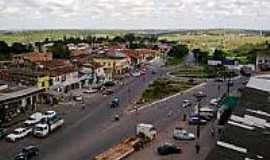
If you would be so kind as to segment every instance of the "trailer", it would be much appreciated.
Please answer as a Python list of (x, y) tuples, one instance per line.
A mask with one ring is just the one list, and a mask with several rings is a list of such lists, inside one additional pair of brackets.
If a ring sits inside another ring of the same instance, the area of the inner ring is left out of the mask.
[(136, 136), (134, 137), (130, 137), (126, 139), (120, 143), (114, 146), (108, 150), (102, 153), (95, 157), (95, 160), (122, 160), (130, 155), (136, 151), (139, 151), (144, 145), (145, 144), (153, 140), (156, 136), (157, 132), (153, 126), (154, 125), (148, 124), (138, 124), (136, 128)]

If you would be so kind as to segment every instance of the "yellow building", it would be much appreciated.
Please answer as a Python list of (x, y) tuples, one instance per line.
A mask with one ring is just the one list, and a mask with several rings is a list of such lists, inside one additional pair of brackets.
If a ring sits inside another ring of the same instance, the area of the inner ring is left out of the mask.
[(129, 66), (130, 62), (129, 58), (125, 56), (98, 56), (100, 57), (96, 57), (92, 60), (95, 60), (93, 61), (99, 64), (103, 67), (106, 77), (107, 80), (111, 80), (115, 78), (116, 76), (121, 75), (125, 73), (129, 70)]
[(37, 84), (38, 88), (43, 89), (48, 89), (50, 86), (50, 77), (48, 76), (44, 76), (42, 77), (38, 77), (37, 80)]

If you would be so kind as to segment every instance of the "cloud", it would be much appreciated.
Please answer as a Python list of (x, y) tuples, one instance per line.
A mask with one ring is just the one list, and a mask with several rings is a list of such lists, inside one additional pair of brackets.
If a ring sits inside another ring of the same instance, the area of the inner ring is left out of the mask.
[[(247, 17), (255, 22), (249, 26), (242, 26), (245, 27), (254, 27), (259, 22), (270, 28), (270, 22), (265, 22), (265, 19), (270, 16), (270, 0), (0, 0), (0, 23), (3, 24), (2, 28), (11, 28), (15, 26), (19, 28), (23, 26), (16, 22), (25, 21), (24, 27), (25, 26), (32, 28), (42, 27), (46, 28), (48, 27), (61, 28), (68, 27), (73, 23), (77, 23), (72, 25), (73, 26), (78, 28), (87, 27), (93, 28), (103, 26), (103, 28), (109, 28), (113, 27), (118, 28), (176, 28), (183, 28), (190, 27), (195, 28), (202, 22), (198, 22), (198, 19), (205, 22), (205, 27), (210, 27), (219, 24), (215, 27), (230, 25), (233, 27), (245, 22)], [(232, 23), (227, 22), (231, 19), (236, 21)], [(242, 23), (237, 24), (237, 21)]]

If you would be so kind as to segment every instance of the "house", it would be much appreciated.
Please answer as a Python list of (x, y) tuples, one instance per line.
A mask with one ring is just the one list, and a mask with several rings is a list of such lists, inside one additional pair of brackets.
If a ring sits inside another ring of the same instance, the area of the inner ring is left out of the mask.
[(34, 63), (35, 62), (50, 61), (54, 58), (53, 57), (52, 53), (46, 52), (30, 52), (32, 53), (27, 53), (15, 55), (14, 54), (12, 58), (13, 62), (18, 63), (24, 63), (25, 60), (27, 60)]
[(93, 57), (93, 61), (97, 63), (102, 66), (106, 76), (105, 78), (106, 80), (110, 80), (114, 79), (123, 74), (128, 72), (130, 67), (130, 58), (126, 56), (126, 55), (119, 52), (113, 52), (115, 53), (104, 54), (100, 54)]
[(10, 67), (0, 74), (3, 76), (0, 76), (2, 80), (11, 81), (13, 81), (19, 84), (30, 86), (35, 86), (41, 89), (48, 89), (49, 87), (49, 78), (47, 74), (40, 69), (33, 63), (29, 61), (27, 61), (22, 64), (18, 64), (9, 66)]
[(34, 87), (28, 87), (11, 85), (9, 82), (6, 82), (8, 86), (8, 88), (6, 88), (0, 91), (0, 126), (10, 121), (15, 117), (29, 110), (32, 111), (36, 110), (37, 104), (37, 102), (38, 104), (40, 99), (39, 95), (45, 90), (40, 88)]
[(81, 83), (79, 77), (78, 68), (76, 68), (73, 64), (68, 61), (62, 60), (51, 60), (53, 61), (41, 62), (37, 63), (38, 66), (40, 70), (48, 76), (49, 76), (49, 83), (50, 89), (56, 90), (59, 92), (65, 92), (65, 93), (72, 89), (79, 88), (81, 87)]
[(268, 50), (261, 51), (257, 53), (256, 62), (256, 71), (259, 72), (266, 71), (270, 71), (270, 49), (266, 49)]
[(82, 84), (83, 86), (87, 86), (95, 84), (98, 84), (104, 82), (105, 80), (106, 74), (105, 76), (104, 68), (99, 64), (95, 62), (89, 62), (91, 63), (86, 63), (81, 66), (80, 69), (79, 73), (81, 74)]

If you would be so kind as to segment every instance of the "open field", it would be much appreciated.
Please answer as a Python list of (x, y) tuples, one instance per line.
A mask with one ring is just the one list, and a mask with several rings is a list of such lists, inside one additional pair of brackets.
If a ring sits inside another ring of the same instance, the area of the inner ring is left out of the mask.
[(200, 48), (207, 51), (212, 51), (216, 48), (218, 48), (228, 50), (232, 50), (240, 47), (241, 46), (248, 44), (254, 44), (254, 45), (258, 44), (263, 43), (266, 41), (270, 41), (270, 37), (263, 37), (252, 35), (254, 36), (240, 36), (236, 34), (229, 34), (224, 37), (223, 34), (219, 35), (187, 35), (173, 34), (169, 34), (167, 35), (163, 35), (158, 38), (160, 39), (164, 39), (176, 41), (186, 44), (191, 48)]
[(69, 37), (85, 37), (89, 35), (95, 36), (98, 37), (104, 37), (109, 36), (110, 38), (115, 36), (118, 35), (122, 35), (128, 32), (124, 31), (125, 30), (44, 30), (42, 31), (32, 31), (18, 32), (12, 33), (0, 34), (0, 41), (5, 41), (9, 43), (16, 42), (22, 42), (27, 43), (39, 41), (44, 41), (45, 38), (49, 38), (49, 40), (54, 40), (63, 39), (64, 36)]

